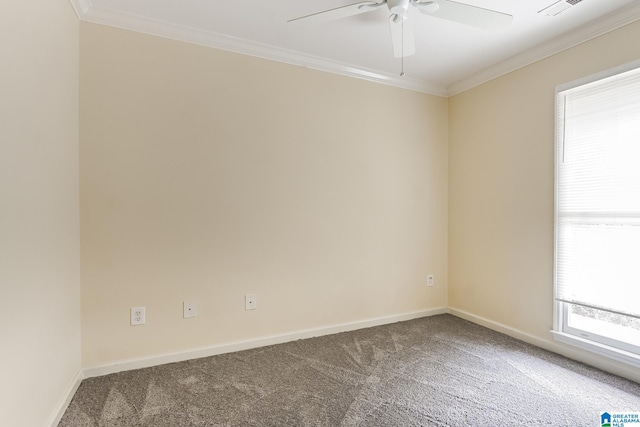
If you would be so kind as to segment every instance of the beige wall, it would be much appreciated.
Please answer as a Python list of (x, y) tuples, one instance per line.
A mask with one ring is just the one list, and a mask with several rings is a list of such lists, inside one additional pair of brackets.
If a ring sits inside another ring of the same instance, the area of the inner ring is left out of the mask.
[(640, 21), (450, 98), (449, 209), (449, 305), (551, 342), (552, 324), (554, 160), (554, 97), (556, 85), (596, 73), (640, 58)]
[[(68, 390), (80, 366), (79, 229), (82, 243), (82, 350), (84, 367), (257, 337), (450, 305), (551, 342), (553, 233), (553, 98), (555, 85), (640, 58), (640, 22), (631, 25), (451, 98), (445, 99), (292, 66), (89, 24), (81, 24), (80, 64), (77, 20), (66, 0), (38, 3), (13, 2), (0, 19), (1, 68), (0, 187), (0, 336), (4, 345), (0, 357), (0, 417), (6, 425), (44, 426)], [(144, 327), (128, 326), (129, 306), (146, 305), (148, 321)], [(78, 209), (78, 68), (81, 92), (80, 227)], [(199, 312), (197, 319), (181, 319), (183, 300), (196, 300)], [(243, 294), (258, 293), (258, 311), (243, 311)], [(437, 286), (425, 288), (425, 275), (435, 273)]]
[(48, 424), (67, 393), (80, 367), (79, 209), (78, 180), (78, 20), (67, 0), (4, 2), (0, 16), (0, 161), (0, 422), (3, 426), (40, 427)]
[[(234, 341), (438, 307), (447, 306), (447, 99), (288, 65), (101, 26), (81, 24), (81, 200), (83, 365), (89, 367), (126, 359), (156, 355)], [(147, 325), (129, 327), (129, 307), (147, 306)], [(195, 300), (198, 304), (198, 318), (182, 319), (182, 301)], [(258, 310), (244, 311), (244, 293), (258, 293)], [(437, 286), (426, 288), (426, 274), (435, 273)]]

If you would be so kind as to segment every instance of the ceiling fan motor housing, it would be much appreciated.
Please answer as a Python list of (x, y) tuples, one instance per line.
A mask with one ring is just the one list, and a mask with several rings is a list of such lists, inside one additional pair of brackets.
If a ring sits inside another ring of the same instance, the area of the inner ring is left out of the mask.
[(390, 11), (394, 14), (396, 14), (402, 16), (406, 13), (409, 7), (410, 1), (411, 0), (387, 0), (387, 5)]

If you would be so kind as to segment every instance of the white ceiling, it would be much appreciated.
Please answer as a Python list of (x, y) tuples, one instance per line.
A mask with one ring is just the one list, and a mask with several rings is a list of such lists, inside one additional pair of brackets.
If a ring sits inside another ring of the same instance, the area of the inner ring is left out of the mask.
[(443, 96), (454, 94), (636, 20), (640, 19), (640, 0), (584, 0), (556, 16), (551, 17), (539, 12), (559, 0), (456, 0), (466, 3), (514, 15), (513, 23), (505, 29), (485, 30), (424, 15), (414, 8), (410, 8), (415, 30), (416, 54), (404, 59), (405, 77), (400, 77), (401, 61), (393, 56), (387, 18), (390, 12), (384, 7), (375, 11), (323, 24), (286, 23), (289, 19), (357, 2), (358, 0), (105, 0), (70, 0), (83, 20), (152, 34), (357, 77)]

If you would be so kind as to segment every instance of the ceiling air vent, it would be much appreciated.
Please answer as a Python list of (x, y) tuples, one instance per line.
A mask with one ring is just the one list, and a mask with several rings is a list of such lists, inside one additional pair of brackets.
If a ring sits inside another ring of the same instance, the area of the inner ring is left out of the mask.
[(543, 14), (547, 16), (555, 16), (565, 11), (571, 7), (581, 2), (583, 0), (561, 0), (555, 2), (549, 6), (539, 11), (538, 13)]

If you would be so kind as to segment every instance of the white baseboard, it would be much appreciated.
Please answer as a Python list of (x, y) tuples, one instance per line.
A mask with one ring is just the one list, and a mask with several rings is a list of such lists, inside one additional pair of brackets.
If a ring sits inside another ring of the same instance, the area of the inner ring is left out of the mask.
[(501, 323), (455, 308), (449, 307), (449, 313), (455, 316), (504, 334), (546, 350), (589, 365), (610, 373), (621, 376), (636, 382), (640, 382), (640, 371), (636, 368), (607, 358), (596, 354), (573, 347), (562, 344), (553, 340), (546, 340), (528, 333)]
[(211, 356), (261, 347), (320, 336), (350, 331), (419, 318), (448, 313), (448, 309), (444, 307), (436, 308), (401, 314), (368, 319), (316, 328), (302, 330), (281, 334), (222, 344), (208, 347), (193, 349), (181, 352), (158, 355), (135, 359), (124, 360), (105, 365), (84, 368), (83, 373), (85, 378), (100, 376), (119, 372), (143, 368)]
[(81, 368), (76, 374), (67, 387), (65, 392), (62, 396), (60, 400), (52, 414), (49, 421), (46, 425), (50, 427), (57, 427), (60, 421), (68, 407), (72, 399), (81, 383), (84, 378), (83, 370)]
[(553, 343), (540, 338), (520, 330), (492, 320), (455, 308), (449, 307), (449, 313), (455, 316), (504, 334), (533, 345), (547, 350), (557, 352), (547, 347)]

